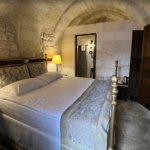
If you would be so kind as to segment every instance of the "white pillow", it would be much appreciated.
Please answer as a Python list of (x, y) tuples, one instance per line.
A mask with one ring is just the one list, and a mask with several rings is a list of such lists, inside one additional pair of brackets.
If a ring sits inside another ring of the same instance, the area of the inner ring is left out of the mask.
[(2, 92), (8, 95), (14, 96), (18, 96), (19, 95), (24, 94), (31, 91), (43, 86), (45, 86), (47, 83), (44, 81), (34, 78), (30, 78), (28, 79), (22, 80), (12, 83), (8, 85), (3, 88), (0, 89), (0, 92)]
[(56, 72), (48, 72), (46, 73), (36, 77), (37, 78), (42, 80), (48, 83), (49, 83), (57, 79), (62, 77), (62, 75)]

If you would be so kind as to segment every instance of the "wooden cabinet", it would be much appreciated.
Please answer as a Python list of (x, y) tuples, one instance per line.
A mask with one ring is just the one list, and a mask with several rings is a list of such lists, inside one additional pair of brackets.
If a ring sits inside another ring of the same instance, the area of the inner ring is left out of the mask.
[(135, 30), (137, 31), (133, 31), (132, 40), (132, 48), (131, 53), (130, 64), (130, 68), (129, 85), (129, 93), (131, 100), (133, 100), (132, 97), (134, 97), (134, 100), (137, 99), (138, 92), (139, 86), (139, 81), (140, 71), (141, 57), (142, 51), (143, 35), (143, 31)]
[(117, 88), (119, 91), (118, 95), (117, 96), (117, 100), (123, 100), (127, 101), (128, 99), (128, 85), (119, 84)]
[(144, 106), (148, 109), (150, 110), (150, 25), (146, 25), (148, 26), (145, 26), (144, 31), (143, 41), (142, 54), (141, 60), (140, 77), (139, 89), (138, 96), (138, 102)]

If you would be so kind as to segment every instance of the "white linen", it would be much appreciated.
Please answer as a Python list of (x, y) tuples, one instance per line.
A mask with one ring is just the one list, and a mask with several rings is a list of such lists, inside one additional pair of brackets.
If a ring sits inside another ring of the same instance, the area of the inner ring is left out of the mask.
[[(67, 130), (67, 139), (76, 143), (80, 144), (81, 142), (83, 146), (84, 146), (89, 150), (97, 150), (97, 147), (104, 150), (107, 149), (107, 129), (109, 122), (109, 116), (111, 109), (110, 97), (109, 99), (105, 98), (109, 95), (110, 90), (109, 92), (108, 90), (110, 86), (110, 82), (108, 81), (98, 81), (97, 83), (87, 96), (84, 101), (80, 104), (80, 107), (76, 108), (76, 110), (70, 115), (70, 119)], [(100, 136), (97, 143), (97, 135), (93, 134), (98, 130), (100, 131), (98, 132)]]
[(8, 85), (3, 88), (0, 89), (0, 93), (4, 93), (2, 94), (8, 96), (19, 96), (19, 95), (27, 93), (38, 88), (46, 85), (47, 83), (44, 81), (39, 79), (33, 78), (29, 78), (31, 79), (26, 79), (15, 82)]
[[(62, 113), (80, 97), (87, 88), (91, 85), (94, 80), (92, 79), (81, 78), (69, 77), (62, 77), (51, 83), (43, 87), (37, 89), (28, 93), (18, 96), (12, 96), (3, 94), (5, 93), (0, 92), (0, 98), (3, 99), (3, 107), (1, 104), (0, 107), (0, 111), (5, 114), (11, 117), (24, 123), (28, 125), (38, 129), (52, 137), (56, 141), (58, 146), (56, 147), (60, 147), (60, 121)], [(14, 108), (17, 112), (13, 113), (11, 113)], [(5, 105), (7, 109), (4, 109), (4, 106)], [(12, 108), (12, 109), (8, 109), (8, 108)], [(5, 111), (8, 110), (10, 111)]]
[(56, 72), (48, 72), (46, 73), (36, 77), (37, 78), (42, 80), (48, 83), (55, 81), (57, 79), (62, 77), (62, 75)]

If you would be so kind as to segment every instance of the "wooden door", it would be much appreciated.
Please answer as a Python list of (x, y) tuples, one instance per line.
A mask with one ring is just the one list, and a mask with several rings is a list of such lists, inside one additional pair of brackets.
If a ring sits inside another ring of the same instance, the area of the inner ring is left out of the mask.
[(129, 86), (129, 94), (131, 98), (132, 101), (132, 99), (133, 95), (135, 99), (135, 96), (137, 100), (139, 85), (139, 81), (140, 71), (141, 57), (142, 51), (143, 35), (143, 31), (135, 30), (134, 32), (133, 30), (132, 39), (132, 45), (131, 54), (130, 65), (130, 69)]
[(150, 110), (150, 25), (146, 25), (148, 26), (145, 26), (144, 30), (143, 43), (142, 53), (141, 62), (140, 77), (140, 81), (139, 90), (138, 99), (139, 103), (146, 107), (146, 108)]

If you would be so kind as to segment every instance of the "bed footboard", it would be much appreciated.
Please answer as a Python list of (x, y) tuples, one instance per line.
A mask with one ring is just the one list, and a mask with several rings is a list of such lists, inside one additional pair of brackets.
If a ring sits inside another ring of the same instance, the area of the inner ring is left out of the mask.
[(117, 100), (116, 100), (118, 92), (117, 88), (118, 84), (117, 86), (118, 80), (117, 73), (118, 61), (116, 61), (116, 66), (115, 75), (111, 76), (111, 83), (112, 81), (111, 85), (112, 87), (111, 91), (112, 95), (111, 108), (111, 115), (110, 128), (110, 132), (109, 141), (108, 150), (114, 150), (114, 131), (115, 133), (114, 129), (115, 117), (115, 113), (117, 102)]

